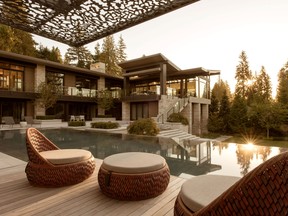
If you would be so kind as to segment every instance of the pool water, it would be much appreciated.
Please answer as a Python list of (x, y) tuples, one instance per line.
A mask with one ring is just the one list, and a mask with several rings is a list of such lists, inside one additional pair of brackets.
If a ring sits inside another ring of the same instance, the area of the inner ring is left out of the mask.
[[(177, 176), (195, 176), (205, 174), (213, 174), (237, 176), (241, 177), (253, 169), (264, 161), (282, 152), (288, 150), (284, 148), (237, 144), (233, 143), (227, 143), (212, 141), (185, 141), (179, 144), (173, 140), (168, 138), (140, 136), (123, 134), (102, 133), (88, 130), (60, 129), (43, 129), (40, 131), (60, 148), (79, 148), (91, 151), (94, 157), (101, 159), (113, 154), (124, 152), (133, 152), (137, 151), (158, 154), (165, 158), (169, 166), (171, 174)], [(25, 161), (28, 160), (26, 151), (25, 140), (26, 135), (24, 130), (11, 130), (7, 131), (0, 131), (0, 152), (4, 153)]]

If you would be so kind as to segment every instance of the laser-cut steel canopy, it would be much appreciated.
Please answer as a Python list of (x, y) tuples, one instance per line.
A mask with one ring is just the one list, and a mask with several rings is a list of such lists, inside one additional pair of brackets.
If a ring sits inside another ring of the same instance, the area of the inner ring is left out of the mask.
[(154, 18), (185, 6), (199, 0), (129, 0), (41, 0), (0, 0), (0, 23), (28, 32), (38, 35), (76, 47), (81, 46), (120, 31)]

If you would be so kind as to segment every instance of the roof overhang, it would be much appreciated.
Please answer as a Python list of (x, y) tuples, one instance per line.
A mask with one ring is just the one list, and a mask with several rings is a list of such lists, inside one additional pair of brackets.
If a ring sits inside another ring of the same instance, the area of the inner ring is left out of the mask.
[(162, 71), (158, 69), (162, 64), (166, 64), (167, 69), (168, 73), (171, 73), (179, 71), (180, 69), (161, 53), (156, 54), (147, 56), (142, 56), (142, 57), (126, 61), (118, 64), (121, 68), (125, 70), (125, 72), (122, 76), (131, 76), (137, 73), (137, 75), (141, 75), (142, 72), (144, 74), (142, 75), (147, 75), (148, 72), (152, 73), (156, 73)]
[(137, 1), (115, 0), (0, 0), (0, 23), (28, 32), (58, 41), (76, 47), (84, 45), (112, 34), (139, 24), (198, 1), (200, 0), (153, 0)]
[(167, 58), (163, 54), (159, 53), (157, 54), (151, 55), (126, 61), (118, 64), (124, 70), (123, 77), (129, 77), (134, 80), (155, 79), (157, 76), (159, 80), (159, 75), (161, 71), (161, 65), (166, 63), (167, 79), (173, 79), (177, 79), (194, 78), (198, 76), (206, 76), (219, 75), (221, 70), (212, 70), (206, 69), (201, 67), (182, 70), (174, 64)]
[(120, 80), (124, 79), (121, 77), (110, 75), (99, 71), (86, 69), (68, 65), (63, 64), (47, 60), (37, 58), (18, 54), (10, 52), (0, 50), (0, 62), (2, 57), (2, 59), (7, 59), (16, 62), (24, 62), (30, 64), (40, 65), (44, 65), (47, 67), (55, 68), (56, 69), (63, 70), (76, 73), (102, 77)]
[(171, 78), (173, 77), (174, 79), (179, 77), (180, 78), (188, 77), (190, 78), (194, 78), (198, 76), (207, 76), (220, 75), (220, 70), (211, 70), (200, 67), (196, 68), (193, 68), (179, 71), (176, 73), (170, 75), (169, 77)]

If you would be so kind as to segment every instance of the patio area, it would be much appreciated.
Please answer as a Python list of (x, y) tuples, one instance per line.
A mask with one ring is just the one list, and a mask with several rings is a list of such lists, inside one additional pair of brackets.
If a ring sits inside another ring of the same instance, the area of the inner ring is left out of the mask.
[(88, 215), (112, 215), (129, 215), (133, 216), (144, 215), (157, 215), (161, 216), (166, 215), (173, 215), (174, 202), (185, 179), (173, 176), (171, 176), (169, 184), (164, 193), (155, 198), (139, 201), (120, 201), (108, 198), (100, 191), (97, 180), (98, 173), (102, 160), (96, 158), (96, 168), (92, 176), (82, 183), (71, 186), (56, 188), (44, 188), (31, 186), (26, 179), (25, 171), (26, 162), (13, 158), (0, 152), (0, 209), (1, 215)]

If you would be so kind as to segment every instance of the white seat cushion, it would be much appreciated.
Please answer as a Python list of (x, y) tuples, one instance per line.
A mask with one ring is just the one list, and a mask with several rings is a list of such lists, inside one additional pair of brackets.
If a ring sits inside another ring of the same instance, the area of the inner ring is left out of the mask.
[(239, 177), (228, 176), (210, 175), (204, 175), (200, 176), (194, 177), (188, 180), (183, 184), (180, 192), (180, 196), (184, 204), (191, 210), (195, 212), (206, 206), (219, 196), (228, 189), (241, 178)]
[(42, 157), (46, 159), (53, 164), (57, 165), (73, 163), (81, 162), (81, 161), (89, 159), (91, 156), (92, 155), (90, 151), (85, 150), (81, 149), (62, 149), (58, 150), (55, 150), (39, 152)]
[(149, 153), (137, 152), (126, 152), (128, 153), (123, 153), (115, 154), (105, 158), (103, 162), (102, 167), (107, 170), (110, 171), (121, 173), (131, 174), (138, 173), (143, 173), (150, 172), (158, 170), (162, 168), (166, 165), (166, 161), (162, 156), (154, 154)]

